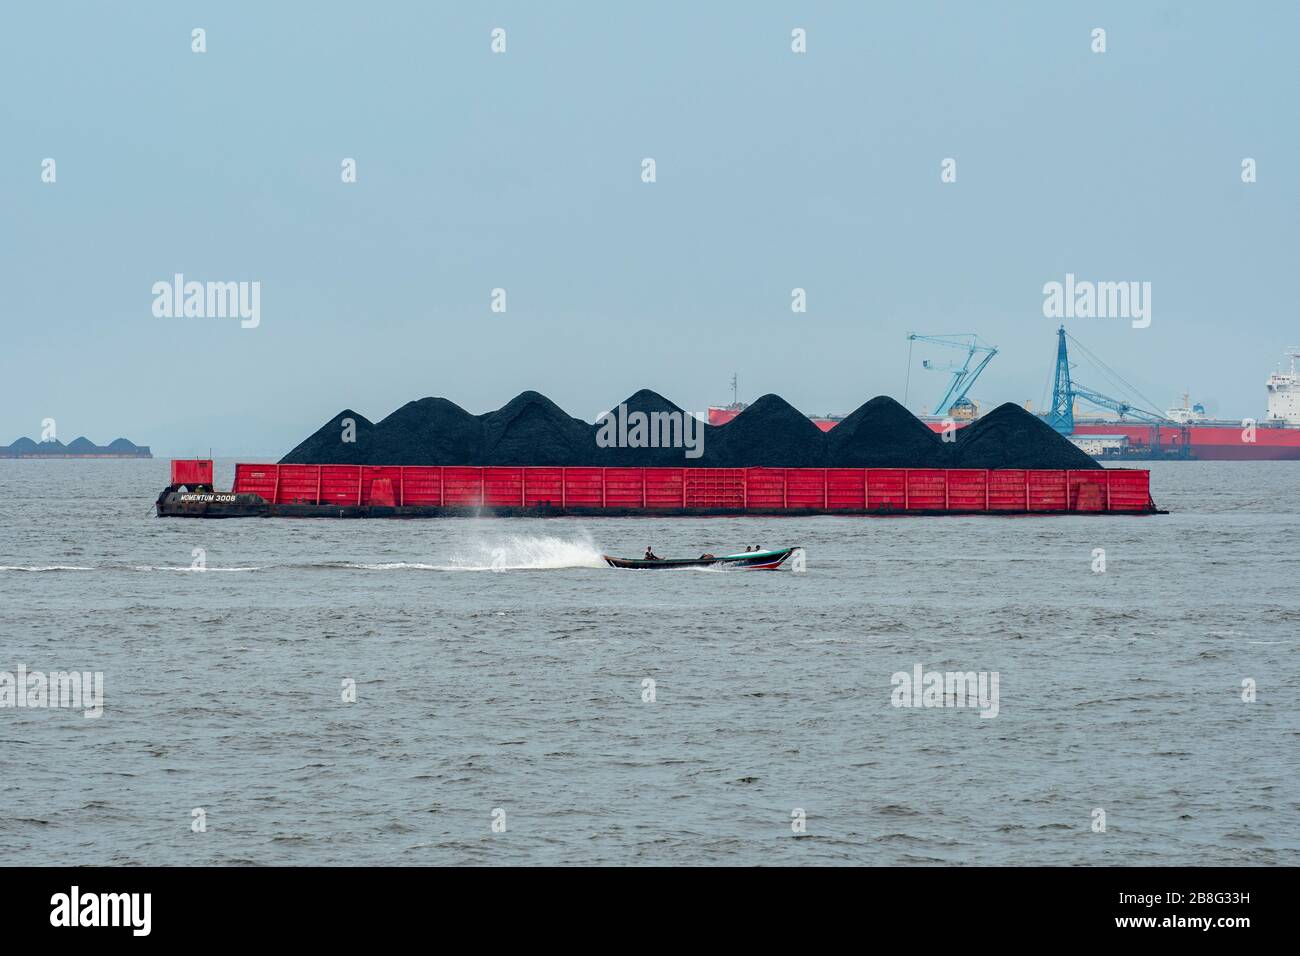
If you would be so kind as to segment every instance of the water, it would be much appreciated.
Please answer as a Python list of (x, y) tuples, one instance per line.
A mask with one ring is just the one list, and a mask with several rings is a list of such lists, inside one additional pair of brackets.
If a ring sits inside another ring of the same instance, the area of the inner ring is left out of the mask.
[[(69, 709), (0, 709), (0, 839), (10, 861), (58, 864), (598, 863), (603, 864), (1292, 864), (1300, 863), (1296, 636), (1300, 625), (1300, 467), (1285, 463), (1156, 463), (1153, 494), (1173, 514), (1158, 517), (438, 520), (434, 521), (156, 520), (149, 506), (166, 479), (167, 461), (0, 461), (0, 669), (103, 671), (106, 702), (98, 720)], [(639, 555), (648, 543), (665, 556), (798, 544), (807, 548), (807, 572), (614, 572), (598, 554)], [(999, 716), (985, 720), (973, 709), (891, 707), (891, 674), (914, 667), (999, 673)], [(1094, 548), (1106, 549), (1106, 573), (1092, 573)], [(1257, 682), (1257, 701), (1242, 702), (1244, 679)], [(342, 702), (344, 679), (355, 680), (357, 702)], [(806, 812), (806, 834), (792, 833), (795, 810)], [(1095, 809), (1105, 810), (1106, 833), (1092, 832)], [(194, 809), (204, 809), (206, 832), (192, 832)], [(642, 702), (645, 679), (655, 681), (655, 702)], [(491, 831), (499, 807), (507, 830)], [(203, 548), (207, 571), (191, 568)]]

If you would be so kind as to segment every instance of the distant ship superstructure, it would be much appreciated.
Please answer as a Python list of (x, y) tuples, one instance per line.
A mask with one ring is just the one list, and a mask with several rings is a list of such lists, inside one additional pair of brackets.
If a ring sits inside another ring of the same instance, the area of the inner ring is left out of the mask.
[(1290, 347), (1285, 351), (1291, 361), (1289, 371), (1276, 371), (1270, 375), (1266, 383), (1268, 395), (1267, 417), (1269, 421), (1275, 421), (1300, 426), (1300, 376), (1297, 375), (1296, 360), (1300, 355), (1300, 347)]

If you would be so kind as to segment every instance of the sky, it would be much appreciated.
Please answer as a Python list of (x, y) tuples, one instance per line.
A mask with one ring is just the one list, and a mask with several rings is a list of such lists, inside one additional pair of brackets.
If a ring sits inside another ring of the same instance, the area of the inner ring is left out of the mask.
[[(1289, 3), (595, 3), (48, 3), (0, 7), (0, 302), (0, 445), (56, 420), (59, 440), (129, 438), (162, 453), (279, 456), (346, 406), (376, 421), (411, 399), (442, 395), (479, 414), (531, 387), (587, 420), (644, 386), (694, 411), (730, 401), (733, 372), (743, 401), (774, 391), (808, 413), (845, 413), (881, 393), (928, 412), (948, 383), (919, 362), (963, 360), (954, 352), (915, 350), (909, 382), (907, 334), (974, 332), (1000, 349), (971, 394), (984, 405), (1048, 398), (1058, 320), (1044, 316), (1044, 284), (1065, 279), (1151, 283), (1149, 327), (1119, 317), (1071, 319), (1068, 330), (1163, 410), (1187, 390), (1219, 417), (1264, 416), (1264, 380), (1300, 338), (1295, 291), (1300, 225), (1297, 177), (1300, 5)], [(155, 316), (154, 284), (180, 273), (190, 282), (260, 282), (260, 319)], [(1075, 376), (1098, 389), (1105, 382), (1081, 363)], [(793, 289), (805, 289), (807, 311), (792, 312)], [(794, 29), (806, 31), (806, 53), (792, 51)], [(356, 160), (356, 182), (343, 182), (343, 160)], [(1256, 182), (1241, 181), (1245, 158), (1255, 160)], [(492, 30), (505, 30), (505, 52), (492, 51)], [(493, 311), (493, 289), (505, 289), (505, 312)], [(956, 181), (942, 181), (944, 160), (955, 159)]]

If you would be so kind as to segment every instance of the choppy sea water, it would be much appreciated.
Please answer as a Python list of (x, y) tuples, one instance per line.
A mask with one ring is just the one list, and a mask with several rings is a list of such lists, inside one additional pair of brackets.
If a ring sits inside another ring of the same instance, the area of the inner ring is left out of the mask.
[[(102, 671), (104, 714), (96, 720), (70, 709), (0, 708), (0, 840), (10, 861), (57, 864), (1030, 864), (1292, 864), (1300, 863), (1300, 656), (1300, 466), (1286, 463), (1155, 463), (1153, 495), (1171, 514), (1159, 517), (431, 520), (157, 520), (151, 507), (169, 466), (159, 461), (0, 461), (0, 671)], [(647, 545), (672, 556), (789, 545), (806, 547), (807, 572), (623, 572), (601, 566), (600, 552), (637, 556)], [(892, 674), (928, 670), (999, 673), (998, 715), (988, 720), (972, 708), (891, 706)], [(232, 463), (218, 462), (218, 483), (229, 484)], [(1106, 571), (1095, 573), (1095, 548), (1105, 548)], [(356, 702), (344, 702), (344, 681), (355, 681)]]

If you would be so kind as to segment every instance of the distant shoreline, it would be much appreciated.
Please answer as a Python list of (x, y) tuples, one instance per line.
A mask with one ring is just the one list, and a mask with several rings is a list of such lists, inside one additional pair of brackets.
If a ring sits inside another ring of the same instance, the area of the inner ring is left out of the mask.
[(41, 459), (150, 459), (154, 457), (151, 452), (145, 451), (138, 453), (50, 453), (46, 454), (38, 453), (21, 453), (17, 454), (0, 451), (0, 460)]
[(102, 445), (82, 436), (68, 443), (54, 439), (38, 442), (28, 437), (22, 437), (7, 445), (0, 445), (0, 459), (95, 459), (99, 458), (120, 459), (150, 459), (154, 457), (150, 446), (142, 446), (122, 437)]

